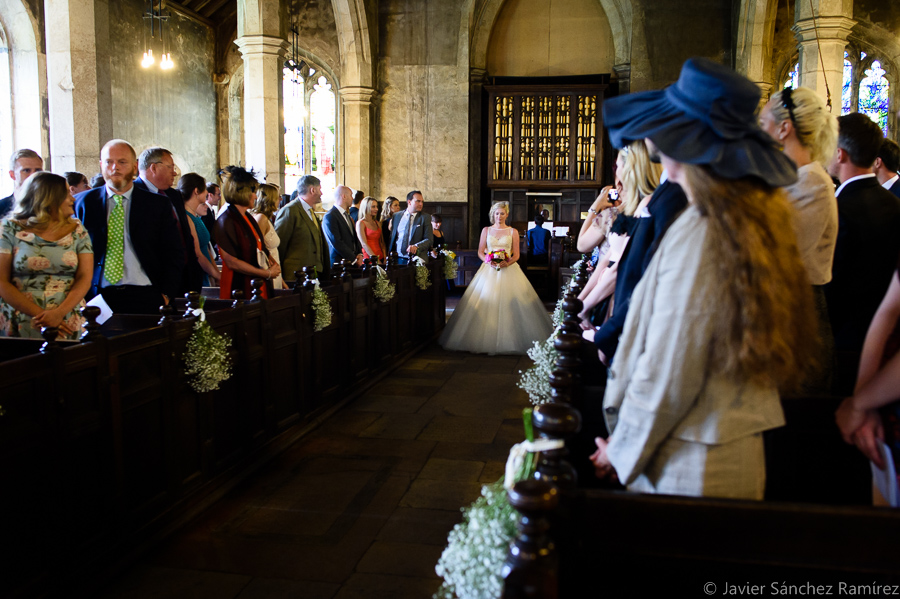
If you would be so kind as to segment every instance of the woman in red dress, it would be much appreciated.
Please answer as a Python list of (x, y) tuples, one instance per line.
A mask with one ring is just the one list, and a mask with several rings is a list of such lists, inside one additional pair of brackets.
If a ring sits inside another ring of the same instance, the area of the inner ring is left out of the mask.
[(382, 225), (378, 219), (379, 209), (377, 200), (372, 197), (367, 197), (362, 200), (359, 213), (360, 217), (356, 224), (356, 232), (362, 246), (365, 258), (375, 257), (383, 265), (387, 253), (382, 233)]

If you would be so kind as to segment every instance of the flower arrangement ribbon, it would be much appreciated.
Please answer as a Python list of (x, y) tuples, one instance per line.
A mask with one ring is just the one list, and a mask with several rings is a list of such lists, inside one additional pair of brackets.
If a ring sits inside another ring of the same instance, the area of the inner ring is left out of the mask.
[(510, 451), (505, 470), (504, 487), (508, 489), (512, 488), (517, 480), (518, 474), (525, 464), (525, 460), (528, 453), (535, 453), (563, 448), (564, 446), (564, 440), (560, 439), (542, 439), (535, 441), (524, 441), (513, 446)]

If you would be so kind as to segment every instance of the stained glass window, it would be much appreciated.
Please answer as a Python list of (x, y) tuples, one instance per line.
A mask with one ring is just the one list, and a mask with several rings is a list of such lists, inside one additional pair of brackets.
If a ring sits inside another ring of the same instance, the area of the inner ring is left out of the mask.
[(841, 113), (842, 115), (850, 113), (852, 111), (851, 106), (852, 92), (851, 88), (853, 71), (851, 63), (849, 59), (849, 54), (845, 51), (844, 56), (842, 86), (842, 108)]
[(305, 123), (307, 115), (305, 104), (304, 79), (298, 70), (285, 68), (283, 78), (284, 118), (285, 177), (285, 189), (290, 192), (294, 190), (299, 179), (304, 173), (304, 143)]
[(336, 187), (335, 157), (335, 95), (325, 76), (320, 76), (314, 86), (314, 90), (310, 97), (311, 161), (311, 167), (310, 172), (322, 182), (323, 195)]
[(857, 111), (868, 116), (879, 125), (885, 135), (888, 136), (889, 110), (889, 83), (886, 77), (886, 72), (879, 60), (874, 60), (864, 52), (859, 52), (859, 60), (855, 61), (855, 50), (853, 55), (846, 51), (844, 55), (844, 63), (842, 93), (842, 115)]
[(889, 85), (879, 60), (872, 61), (871, 68), (865, 70), (865, 76), (859, 83), (859, 112), (866, 114), (879, 126), (887, 137), (888, 131)]
[(788, 73), (788, 77), (784, 84), (784, 88), (791, 88), (795, 89), (799, 87), (799, 61), (793, 65), (792, 70)]

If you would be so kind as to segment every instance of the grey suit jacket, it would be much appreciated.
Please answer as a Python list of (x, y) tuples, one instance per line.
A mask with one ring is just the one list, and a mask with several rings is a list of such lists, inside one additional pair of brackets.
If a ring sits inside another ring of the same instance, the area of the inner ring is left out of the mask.
[[(420, 211), (415, 217), (411, 225), (412, 229), (410, 233), (409, 243), (418, 247), (416, 255), (425, 259), (427, 258), (427, 252), (431, 249), (433, 242), (433, 232), (431, 224), (431, 215)], [(401, 220), (408, 214), (405, 210), (394, 214), (391, 229), (392, 229), (390, 245), (388, 252), (395, 251), (400, 255), (402, 255), (401, 249), (397, 247), (399, 241), (398, 234)]]
[[(714, 334), (709, 313), (716, 309), (704, 296), (709, 284), (715, 284), (715, 253), (704, 246), (708, 223), (692, 205), (673, 223), (633, 293), (615, 360), (611, 366), (604, 401), (604, 414), (610, 431), (608, 456), (620, 479), (625, 485), (633, 483), (669, 439), (705, 444), (726, 443), (785, 424), (777, 389), (718, 373), (710, 358), (709, 347)], [(700, 468), (689, 476), (704, 477), (704, 471)]]
[(294, 272), (308, 266), (314, 266), (320, 276), (329, 276), (330, 262), (328, 256), (328, 247), (322, 229), (310, 218), (302, 204), (303, 200), (298, 198), (284, 206), (277, 214), (274, 225), (280, 240), (278, 251), (282, 266), (282, 276), (287, 281), (295, 280)]

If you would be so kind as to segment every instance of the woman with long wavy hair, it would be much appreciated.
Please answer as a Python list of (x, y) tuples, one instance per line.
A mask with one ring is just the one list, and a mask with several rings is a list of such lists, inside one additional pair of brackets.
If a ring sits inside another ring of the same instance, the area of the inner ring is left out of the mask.
[(604, 104), (604, 119), (613, 140), (649, 138), (658, 149), (669, 177), (683, 186), (690, 205), (670, 227), (631, 298), (626, 323), (610, 373), (603, 405), (610, 437), (597, 440), (598, 450), (591, 458), (599, 475), (615, 475), (634, 492), (761, 499), (766, 485), (762, 432), (785, 424), (778, 391), (800, 381), (815, 363), (817, 332), (812, 293), (791, 226), (791, 209), (781, 188), (796, 181), (796, 167), (759, 127), (754, 116), (760, 93), (755, 84), (730, 69), (706, 59), (691, 59), (685, 64), (678, 82), (665, 90), (618, 97)]

